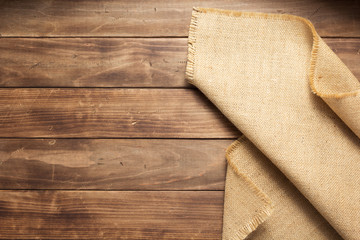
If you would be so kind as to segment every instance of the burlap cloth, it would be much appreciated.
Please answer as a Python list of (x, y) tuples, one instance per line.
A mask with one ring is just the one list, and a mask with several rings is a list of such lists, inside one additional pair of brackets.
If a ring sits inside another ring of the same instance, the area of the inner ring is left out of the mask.
[(296, 16), (271, 14), (237, 12), (224, 10), (195, 8), (193, 12), (189, 37), (188, 59), (186, 72), (187, 80), (201, 90), (244, 135), (232, 144), (227, 151), (228, 168), (226, 182), (223, 227), (223, 239), (244, 239), (247, 235), (249, 239), (342, 239), (360, 239), (360, 83), (317, 34), (312, 24), (307, 20)]

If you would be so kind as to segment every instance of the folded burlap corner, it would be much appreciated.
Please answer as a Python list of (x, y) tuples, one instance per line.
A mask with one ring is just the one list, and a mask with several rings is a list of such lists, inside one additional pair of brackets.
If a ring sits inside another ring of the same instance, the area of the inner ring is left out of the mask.
[(201, 90), (244, 135), (232, 144), (227, 151), (228, 168), (226, 182), (223, 227), (223, 239), (242, 239), (246, 237), (254, 239), (360, 239), (360, 83), (341, 61), (329, 48), (317, 34), (312, 24), (304, 18), (288, 15), (237, 12), (225, 10), (194, 8), (190, 27), (188, 55), (186, 74), (187, 80)]

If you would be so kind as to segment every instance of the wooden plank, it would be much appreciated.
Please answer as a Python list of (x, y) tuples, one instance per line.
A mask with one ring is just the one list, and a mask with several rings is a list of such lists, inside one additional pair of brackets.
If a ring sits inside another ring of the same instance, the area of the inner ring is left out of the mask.
[(339, 1), (314, 1), (310, 0), (276, 1), (263, 0), (245, 1), (228, 0), (224, 1), (217, 0), (199, 1), (186, 0), (174, 1), (170, 0), (160, 1), (156, 0), (144, 1), (123, 0), (119, 1), (106, 1), (86, 0), (71, 2), (66, 2), (58, 0), (52, 1), (13, 1), (0, 1), (0, 14), (2, 18), (0, 25), (0, 32), (2, 36), (120, 36), (187, 36), (192, 6), (221, 8), (242, 11), (249, 11), (293, 14), (308, 18), (313, 22), (321, 36), (360, 37), (360, 6), (357, 0)]
[[(0, 87), (182, 87), (191, 88), (190, 84), (186, 83), (185, 76), (185, 68), (187, 52), (187, 39), (169, 38), (159, 39), (109, 38), (111, 39), (97, 38), (93, 39), (85, 38), (81, 39), (75, 38), (66, 39), (62, 38), (50, 39), (19, 38), (12, 39), (2, 38), (0, 42)], [(329, 38), (325, 40), (360, 80), (360, 39), (353, 39)]]
[(110, 238), (134, 240), (143, 239), (221, 239), (221, 234), (223, 199), (223, 191), (215, 191), (144, 192), (140, 191), (132, 192), (104, 191), (0, 191), (0, 238), (5, 239), (21, 238), (70, 239), (89, 239)]
[(88, 189), (121, 190), (224, 190), (225, 170), (226, 166), (225, 155), (225, 149), (231, 144), (232, 140), (203, 140), (139, 139), (0, 139), (0, 189)]
[(93, 89), (57, 89), (39, 88), (11, 89), (1, 88), (0, 93), (0, 137), (45, 138), (233, 138), (240, 135), (233, 125), (197, 90), (191, 89), (103, 89), (99, 88)]
[(20, 38), (10, 39), (2, 38), (0, 42), (0, 87), (83, 87), (189, 87), (185, 80), (185, 65), (187, 53), (187, 39), (118, 39), (110, 38), (84, 39), (74, 38), (66, 39), (62, 38), (56, 39), (48, 39)]

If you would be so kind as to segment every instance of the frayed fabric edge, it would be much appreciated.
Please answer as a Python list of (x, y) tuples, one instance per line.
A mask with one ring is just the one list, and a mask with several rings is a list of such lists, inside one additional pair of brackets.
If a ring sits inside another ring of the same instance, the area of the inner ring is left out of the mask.
[[(228, 240), (235, 240), (244, 239), (269, 217), (273, 211), (274, 207), (269, 197), (263, 192), (246, 176), (239, 171), (231, 160), (231, 154), (234, 149), (240, 144), (244, 136), (239, 138), (239, 139), (232, 143), (226, 151), (226, 158), (228, 162), (228, 166), (232, 168), (238, 177), (242, 179), (247, 185), (259, 198), (264, 204), (250, 220), (245, 224), (237, 229), (233, 239)], [(186, 63), (185, 77), (189, 83), (194, 85), (195, 66), (196, 52), (196, 33), (198, 25), (198, 19), (200, 14), (205, 12), (202, 9), (194, 7), (193, 10), (189, 29), (188, 46), (187, 65)], [(212, 9), (215, 12), (222, 10)]]
[(237, 240), (244, 239), (251, 233), (256, 230), (258, 226), (264, 222), (271, 214), (273, 210), (273, 208), (269, 209), (265, 208), (267, 209), (263, 209), (259, 210), (258, 214), (257, 214), (246, 224), (242, 226), (238, 229), (233, 237), (229, 239), (225, 239), (228, 240)]
[(188, 47), (188, 61), (185, 74), (186, 78), (191, 85), (194, 81), (194, 71), (196, 51), (195, 47), (196, 43), (196, 31), (198, 24), (198, 19), (200, 15), (206, 13), (230, 16), (235, 17), (261, 18), (266, 19), (275, 19), (287, 21), (297, 21), (301, 22), (307, 26), (311, 32), (313, 37), (313, 42), (312, 46), (310, 63), (309, 76), (309, 84), (311, 89), (314, 94), (322, 98), (331, 98), (338, 99), (360, 95), (360, 89), (354, 90), (354, 91), (334, 93), (329, 94), (329, 93), (320, 92), (316, 87), (315, 71), (316, 69), (318, 51), (320, 38), (316, 31), (314, 26), (308, 19), (294, 15), (284, 14), (261, 13), (255, 12), (243, 12), (231, 10), (226, 10), (211, 8), (202, 8), (194, 7), (193, 9), (189, 32)]
[(190, 26), (189, 29), (188, 46), (187, 65), (186, 63), (185, 77), (190, 84), (194, 84), (194, 73), (196, 48), (195, 46), (196, 44), (196, 32), (198, 24), (198, 16), (202, 13), (196, 9), (198, 8), (193, 8), (193, 9)]
[(231, 159), (231, 155), (234, 150), (246, 139), (245, 136), (241, 136), (241, 137), (231, 144), (226, 151), (226, 157), (228, 164), (238, 177), (242, 179), (253, 193), (263, 202), (263, 205), (251, 219), (245, 224), (237, 229), (235, 234), (233, 238), (228, 240), (234, 240), (245, 239), (251, 232), (255, 231), (260, 224), (261, 224), (272, 214), (274, 207), (270, 198), (250, 180), (247, 176), (240, 172)]

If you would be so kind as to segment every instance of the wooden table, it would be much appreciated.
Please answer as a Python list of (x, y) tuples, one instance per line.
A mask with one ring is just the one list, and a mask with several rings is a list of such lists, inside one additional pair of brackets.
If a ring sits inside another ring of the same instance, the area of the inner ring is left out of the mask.
[(183, 79), (187, 52), (187, 35), (192, 6), (213, 7), (246, 11), (256, 11), (294, 14), (309, 18), (329, 45), (359, 78), (360, 76), (360, 1), (339, 2), (306, 0), (280, 1), (221, 1), (157, 0), (145, 1), (124, 0), (120, 1), (0, 1), (0, 234), (0, 238), (63, 238), (174, 239), (220, 239), (221, 235), (225, 170), (224, 150), (240, 134), (205, 97)]

